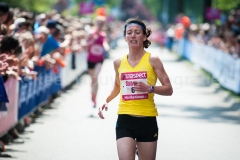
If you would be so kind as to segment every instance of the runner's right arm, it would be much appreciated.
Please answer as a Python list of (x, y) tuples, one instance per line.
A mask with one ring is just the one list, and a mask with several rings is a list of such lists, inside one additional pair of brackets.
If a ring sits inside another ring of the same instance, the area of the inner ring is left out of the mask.
[(108, 103), (118, 95), (120, 91), (120, 85), (119, 76), (118, 69), (120, 65), (120, 59), (116, 59), (114, 62), (115, 76), (115, 81), (114, 86), (111, 92), (107, 98), (106, 101)]

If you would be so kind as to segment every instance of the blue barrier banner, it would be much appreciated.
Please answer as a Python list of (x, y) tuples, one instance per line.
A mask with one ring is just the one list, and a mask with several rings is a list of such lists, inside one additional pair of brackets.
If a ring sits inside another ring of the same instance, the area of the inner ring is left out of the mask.
[(2, 80), (2, 76), (0, 76), (0, 102), (9, 102), (5, 88), (3, 78)]
[(61, 67), (58, 66), (57, 69), (57, 73), (54, 73), (52, 69), (50, 75), (51, 73), (51, 79), (52, 83), (51, 88), (51, 93), (52, 95), (57, 93), (57, 92), (61, 90), (62, 86), (61, 88)]
[(220, 83), (223, 87), (227, 88), (235, 92), (236, 93), (240, 93), (240, 89), (239, 91), (240, 85), (240, 59), (237, 60), (232, 57), (231, 55), (225, 54), (223, 55), (222, 56), (222, 60), (221, 67), (219, 69), (220, 74), (217, 78)]
[(189, 60), (191, 59), (191, 58), (192, 53), (191, 55), (192, 51), (193, 46), (192, 48), (192, 43), (190, 43), (187, 39), (184, 43), (184, 46), (183, 50), (184, 48), (183, 55), (184, 57)]
[(26, 77), (22, 77), (22, 81), (20, 81), (19, 88), (19, 94), (18, 115), (18, 119), (22, 119), (25, 115), (26, 116), (33, 111), (40, 105), (48, 101), (49, 97), (61, 90), (64, 86), (65, 87), (75, 80), (76, 80), (78, 76), (82, 73), (87, 70), (86, 55), (85, 51), (82, 53), (77, 53), (76, 56), (76, 68), (73, 70), (71, 67), (71, 54), (66, 55), (65, 59), (68, 65), (63, 68), (59, 67), (58, 65), (57, 70), (58, 71), (51, 69), (48, 70), (44, 68), (46, 67), (40, 66), (35, 66), (34, 71), (38, 72), (37, 79), (35, 80), (31, 80)]
[(0, 135), (4, 134), (7, 131), (17, 123), (18, 104), (18, 88), (19, 82), (15, 79), (11, 77), (8, 77), (8, 79), (4, 84), (8, 98), (9, 102), (4, 104), (7, 109), (3, 111), (0, 111)]
[(38, 78), (35, 80), (30, 80), (26, 81), (26, 80), (20, 82), (19, 103), (18, 107), (19, 109), (18, 119), (20, 119), (27, 115), (32, 111), (36, 109), (38, 106), (47, 101), (51, 95), (61, 90), (60, 69), (58, 73), (53, 73), (52, 69), (47, 70), (45, 67), (35, 66), (35, 71), (38, 72)]
[(195, 64), (204, 69), (213, 75), (213, 77), (217, 79), (222, 86), (238, 94), (240, 93), (240, 58), (236, 59), (232, 56), (227, 53), (224, 52), (213, 47), (202, 44), (194, 43), (183, 39), (175, 43), (174, 48), (177, 53), (193, 62)]
[(29, 113), (36, 105), (36, 92), (34, 90), (35, 85), (32, 84), (35, 84), (35, 81), (31, 80), (27, 82), (22, 81), (20, 82), (19, 91), (19, 101), (18, 110), (19, 108), (18, 115), (18, 119), (20, 119)]
[(181, 54), (179, 55), (183, 56), (184, 50), (184, 40), (181, 40), (177, 42), (176, 50), (178, 54)]
[(36, 107), (42, 103), (46, 101), (47, 101), (51, 94), (51, 88), (50, 88), (52, 84), (51, 77), (51, 69), (47, 70), (46, 71), (45, 67), (36, 67), (35, 70), (36, 71), (38, 72), (37, 87), (37, 92), (35, 97), (35, 101), (36, 103), (34, 107)]
[(8, 111), (7, 110), (6, 103), (4, 102), (0, 102), (0, 112)]

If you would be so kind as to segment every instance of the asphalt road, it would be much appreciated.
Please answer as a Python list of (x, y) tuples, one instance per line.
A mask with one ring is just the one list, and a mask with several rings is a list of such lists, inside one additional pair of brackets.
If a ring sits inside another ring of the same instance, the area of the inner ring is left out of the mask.
[[(171, 97), (155, 96), (155, 100), (159, 115), (157, 118), (159, 129), (159, 136), (157, 154), (157, 160), (240, 160), (240, 101), (236, 97), (229, 95), (229, 93), (221, 89), (218, 83), (214, 82), (203, 74), (198, 67), (180, 58), (174, 54), (167, 51), (156, 46), (152, 46), (147, 50), (158, 55), (161, 59), (174, 87), (174, 92)], [(20, 136), (25, 140), (25, 144), (12, 144), (7, 146), (8, 152), (14, 159), (25, 160), (118, 160), (116, 147), (115, 134), (115, 127), (119, 96), (109, 103), (109, 111), (105, 113), (105, 119), (103, 120), (97, 117), (97, 110), (92, 108), (90, 89), (90, 76), (84, 75), (77, 84), (57, 98), (52, 105), (53, 109), (46, 110), (41, 117), (37, 118), (35, 123), (26, 128), (26, 133)], [(101, 105), (110, 91), (114, 81), (113, 59), (127, 53), (127, 45), (121, 40), (118, 48), (110, 52), (111, 58), (104, 62), (99, 78), (99, 93), (97, 99), (98, 105)]]

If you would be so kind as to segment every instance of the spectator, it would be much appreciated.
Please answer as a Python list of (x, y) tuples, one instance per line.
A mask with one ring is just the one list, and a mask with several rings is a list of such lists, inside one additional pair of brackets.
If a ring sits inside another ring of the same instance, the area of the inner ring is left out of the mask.
[(46, 20), (46, 15), (47, 14), (43, 13), (39, 15), (38, 15), (34, 24), (34, 31), (38, 30), (36, 29), (39, 28), (41, 26), (43, 26)]
[(56, 30), (56, 26), (58, 25), (58, 22), (54, 20), (49, 20), (46, 25), (46, 26), (49, 30), (51, 35), (52, 34), (54, 34), (52, 33)]
[(167, 31), (167, 48), (170, 50), (172, 50), (172, 47), (175, 33), (174, 28), (173, 26), (170, 26)]
[(29, 32), (25, 32), (21, 34), (19, 38), (20, 43), (22, 47), (22, 50), (23, 52), (29, 49), (30, 47), (32, 51), (32, 52), (29, 53), (28, 57), (31, 58), (32, 58), (33, 54), (33, 47), (35, 42), (34, 39), (33, 35)]
[(5, 25), (0, 22), (0, 42), (4, 37), (5, 36), (7, 35), (7, 29), (6, 25)]
[(14, 21), (13, 17), (14, 17), (13, 13), (10, 9), (9, 5), (4, 2), (0, 2), (0, 22), (6, 25), (9, 30), (9, 26), (12, 24), (13, 24)]
[[(226, 18), (226, 22), (224, 22), (220, 25), (206, 23), (199, 25), (193, 24), (190, 26), (189, 39), (192, 41), (209, 45), (215, 47), (216, 49), (220, 49), (236, 58), (239, 58), (239, 46), (238, 37), (240, 34), (240, 9), (235, 9), (237, 10), (232, 10), (229, 14), (227, 20)], [(179, 40), (179, 38), (178, 34), (174, 37)], [(175, 28), (179, 28), (177, 26), (177, 24)]]
[(41, 53), (41, 57), (47, 55), (45, 54), (50, 54), (54, 52), (57, 52), (60, 47), (60, 45), (56, 40), (51, 33), (51, 32), (53, 33), (55, 29), (55, 28), (51, 30), (49, 29), (50, 32), (48, 33), (50, 33), (47, 38), (47, 39), (43, 45)]
[(0, 43), (0, 54), (7, 54), (8, 56), (6, 57), (8, 65), (8, 70), (6, 72), (7, 75), (3, 78), (6, 80), (8, 76), (12, 76), (17, 79), (20, 80), (19, 73), (19, 67), (18, 62), (19, 64), (19, 58), (18, 58), (21, 52), (21, 47), (17, 39), (11, 36), (5, 36)]
[(36, 63), (40, 60), (42, 60), (42, 62), (46, 67), (48, 69), (52, 68), (55, 62), (51, 59), (48, 51), (46, 47), (47, 47), (46, 43), (48, 39), (49, 33), (49, 29), (44, 26), (40, 26), (35, 33), (35, 51), (34, 60), (32, 60)]

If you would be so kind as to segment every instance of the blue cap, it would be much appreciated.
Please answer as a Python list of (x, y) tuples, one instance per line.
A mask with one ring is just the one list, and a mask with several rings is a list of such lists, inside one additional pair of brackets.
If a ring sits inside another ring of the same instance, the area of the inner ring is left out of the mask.
[(59, 23), (57, 21), (53, 20), (49, 20), (46, 25), (47, 28), (56, 28), (56, 25)]
[(4, 2), (0, 2), (0, 15), (4, 14), (8, 12), (9, 12), (9, 5), (8, 4)]

